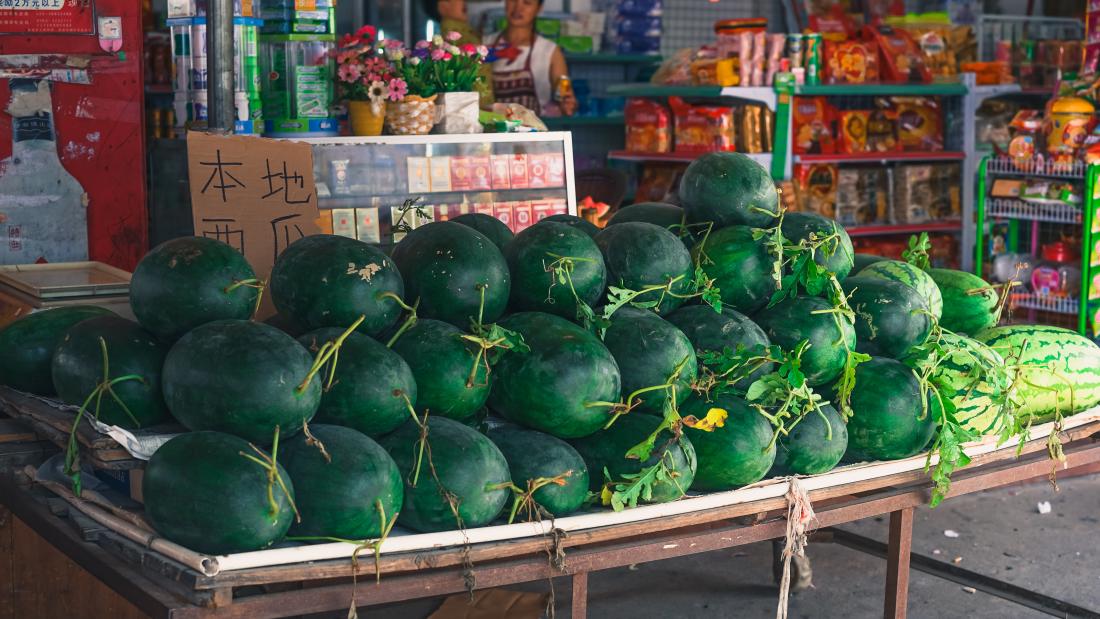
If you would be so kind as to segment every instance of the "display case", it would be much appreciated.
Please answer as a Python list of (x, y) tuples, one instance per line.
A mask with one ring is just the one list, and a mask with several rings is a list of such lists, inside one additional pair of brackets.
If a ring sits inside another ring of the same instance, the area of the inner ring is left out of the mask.
[(322, 227), (332, 226), (325, 231), (384, 246), (397, 242), (411, 229), (431, 221), (445, 221), (466, 213), (484, 213), (502, 220), (515, 233), (552, 214), (576, 214), (571, 135), (567, 132), (527, 133), (319, 138), (301, 140), (313, 146), (314, 168)]

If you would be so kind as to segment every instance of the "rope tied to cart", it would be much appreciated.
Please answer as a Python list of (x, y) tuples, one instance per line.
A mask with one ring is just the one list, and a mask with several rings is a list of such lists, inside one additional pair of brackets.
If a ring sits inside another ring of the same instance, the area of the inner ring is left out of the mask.
[(786, 518), (787, 522), (784, 546), (782, 554), (783, 562), (776, 619), (787, 619), (789, 594), (791, 579), (791, 562), (794, 557), (803, 557), (808, 543), (807, 531), (810, 525), (816, 518), (808, 493), (795, 476), (788, 479), (789, 486), (786, 498), (788, 506)]

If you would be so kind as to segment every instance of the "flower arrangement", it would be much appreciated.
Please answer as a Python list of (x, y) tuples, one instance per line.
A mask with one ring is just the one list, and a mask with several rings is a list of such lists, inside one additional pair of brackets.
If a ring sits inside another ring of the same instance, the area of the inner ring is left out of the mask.
[(343, 98), (352, 101), (368, 101), (378, 108), (386, 101), (401, 101), (408, 92), (407, 82), (397, 70), (395, 59), (400, 59), (402, 44), (393, 40), (377, 41), (377, 29), (367, 24), (353, 34), (345, 35), (334, 54), (337, 66), (337, 81)]
[(417, 43), (411, 51), (399, 47), (386, 49), (386, 57), (393, 63), (394, 73), (406, 82), (409, 94), (427, 97), (440, 93), (473, 91), (480, 80), (479, 69), (489, 52), (485, 45), (478, 46), (467, 44), (459, 46), (454, 43), (461, 38), (460, 33), (452, 31), (445, 36), (437, 35), (430, 40), (423, 40)]

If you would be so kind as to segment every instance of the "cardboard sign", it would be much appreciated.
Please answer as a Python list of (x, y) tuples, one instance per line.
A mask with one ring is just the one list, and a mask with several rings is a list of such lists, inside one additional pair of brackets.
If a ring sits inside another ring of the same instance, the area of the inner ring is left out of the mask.
[(242, 252), (260, 278), (266, 280), (278, 255), (289, 245), (300, 238), (320, 233), (311, 147), (305, 143), (239, 136), (224, 136), (190, 131), (187, 136), (188, 164), (193, 218), (195, 234), (223, 241)]

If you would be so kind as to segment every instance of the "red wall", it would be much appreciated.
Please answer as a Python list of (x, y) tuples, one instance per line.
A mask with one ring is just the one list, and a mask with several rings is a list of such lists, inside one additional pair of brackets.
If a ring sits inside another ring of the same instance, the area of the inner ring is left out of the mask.
[[(60, 159), (65, 169), (77, 179), (88, 194), (89, 253), (92, 259), (131, 271), (147, 249), (148, 237), (146, 202), (141, 3), (137, 0), (93, 0), (97, 15), (121, 17), (123, 43), (120, 55), (102, 51), (95, 35), (0, 35), (0, 54), (40, 54), (55, 53), (90, 56), (91, 85), (54, 82), (52, 88), (55, 128)], [(9, 99), (8, 79), (0, 79), (0, 159), (10, 156), (12, 147), (11, 118), (4, 110)]]

